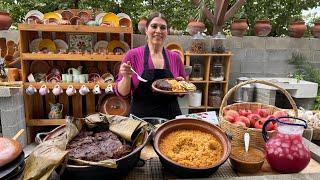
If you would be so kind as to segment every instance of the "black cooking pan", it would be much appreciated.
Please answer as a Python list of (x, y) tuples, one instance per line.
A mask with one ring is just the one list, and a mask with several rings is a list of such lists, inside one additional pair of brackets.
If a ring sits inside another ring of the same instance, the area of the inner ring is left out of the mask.
[(13, 161), (0, 168), (0, 179), (11, 179), (15, 177), (17, 175), (21, 173), (24, 168), (24, 163), (25, 155), (23, 151), (22, 152), (18, 157)]

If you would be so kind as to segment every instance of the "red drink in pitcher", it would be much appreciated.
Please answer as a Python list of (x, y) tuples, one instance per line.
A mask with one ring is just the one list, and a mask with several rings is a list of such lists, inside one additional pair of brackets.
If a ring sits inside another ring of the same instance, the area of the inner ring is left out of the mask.
[[(284, 122), (280, 117), (279, 119), (271, 119), (266, 121), (263, 128), (263, 136), (267, 142), (265, 146), (266, 154), (266, 158), (271, 167), (275, 170), (281, 173), (295, 173), (299, 172), (305, 168), (308, 164), (311, 158), (310, 152), (303, 142), (302, 134), (304, 130), (307, 126), (304, 120), (302, 120), (305, 124), (298, 124), (290, 122), (287, 117)], [(265, 129), (270, 121), (278, 122), (278, 133), (274, 136), (268, 140)], [(288, 118), (292, 120), (296, 119), (300, 120), (296, 118)]]

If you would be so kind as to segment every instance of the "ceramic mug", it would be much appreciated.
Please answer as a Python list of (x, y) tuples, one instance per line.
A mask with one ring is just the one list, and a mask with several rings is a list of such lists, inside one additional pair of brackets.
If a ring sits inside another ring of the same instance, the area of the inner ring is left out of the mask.
[(93, 91), (92, 89), (93, 94), (101, 94), (101, 90), (99, 84), (96, 84), (93, 89)]
[(86, 85), (82, 85), (79, 91), (79, 92), (81, 95), (85, 95), (90, 91), (88, 87)]
[(79, 82), (81, 83), (85, 83), (86, 82), (86, 78), (85, 74), (81, 74), (80, 76), (79, 74)]
[(67, 79), (68, 75), (69, 74), (62, 74), (62, 82), (68, 82), (68, 77)]
[(52, 93), (56, 96), (57, 96), (63, 93), (63, 89), (59, 86), (61, 85), (56, 84), (58, 85), (55, 85), (52, 91)]
[(37, 92), (37, 89), (31, 85), (29, 85), (27, 89), (26, 87), (26, 94), (31, 95), (32, 95)]
[(44, 95), (48, 94), (50, 91), (47, 87), (46, 85), (42, 85), (39, 90), (39, 94), (43, 96)]
[(73, 75), (71, 74), (67, 74), (66, 77), (66, 82), (69, 83), (73, 82)]
[(80, 75), (73, 75), (73, 82), (75, 83), (79, 83), (80, 81)]
[(108, 84), (105, 90), (105, 93), (110, 94), (108, 93), (113, 93), (113, 89), (112, 84)]
[(66, 91), (66, 94), (69, 96), (71, 96), (75, 94), (76, 93), (76, 89), (71, 85), (69, 85)]

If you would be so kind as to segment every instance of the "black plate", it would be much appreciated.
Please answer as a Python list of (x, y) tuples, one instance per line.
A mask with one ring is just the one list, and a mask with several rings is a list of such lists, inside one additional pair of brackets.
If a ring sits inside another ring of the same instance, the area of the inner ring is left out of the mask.
[(22, 171), (24, 167), (24, 163), (25, 155), (23, 151), (22, 152), (15, 160), (4, 166), (0, 168), (0, 179), (8, 179), (13, 177)]

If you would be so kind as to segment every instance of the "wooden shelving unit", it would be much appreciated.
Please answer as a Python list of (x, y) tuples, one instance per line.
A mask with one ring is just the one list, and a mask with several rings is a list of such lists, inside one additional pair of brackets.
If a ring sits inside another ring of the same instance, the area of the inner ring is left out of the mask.
[[(224, 97), (228, 90), (228, 85), (230, 70), (230, 64), (232, 53), (230, 52), (226, 52), (222, 54), (214, 53), (207, 53), (201, 54), (191, 53), (187, 51), (185, 54), (186, 58), (186, 65), (193, 65), (195, 59), (202, 64), (203, 76), (203, 80), (199, 81), (189, 81), (195, 84), (196, 86), (200, 86), (202, 90), (202, 102), (200, 107), (183, 107), (181, 108), (186, 108), (192, 111), (192, 110), (209, 111), (215, 110), (219, 110), (220, 106), (221, 105), (213, 106), (215, 107), (208, 106), (208, 100), (210, 88), (215, 84), (220, 84), (220, 86), (222, 93), (222, 98)], [(211, 68), (216, 59), (214, 58), (219, 57), (222, 61), (223, 68), (224, 72), (224, 80), (222, 81), (210, 81), (210, 74)]]
[[(49, 102), (54, 103), (58, 102), (64, 104), (63, 112), (63, 116), (68, 115), (72, 115), (75, 117), (81, 117), (96, 112), (97, 108), (96, 107), (99, 99), (103, 94), (108, 84), (107, 83), (52, 83), (28, 82), (27, 77), (30, 73), (30, 67), (32, 62), (37, 61), (46, 61), (53, 67), (61, 67), (61, 63), (68, 67), (73, 67), (75, 68), (80, 65), (85, 66), (94, 64), (102, 74), (106, 72), (111, 72), (115, 63), (119, 62), (123, 59), (124, 55), (96, 54), (53, 54), (31, 53), (29, 45), (34, 39), (42, 37), (44, 39), (61, 39), (68, 43), (68, 34), (72, 33), (85, 34), (91, 34), (95, 36), (94, 42), (97, 42), (101, 40), (123, 40), (132, 48), (132, 37), (133, 31), (132, 27), (107, 27), (97, 26), (75, 25), (54, 25), (32, 24), (19, 24), (18, 26), (20, 37), (20, 54), (22, 65), (22, 79), (24, 91), (31, 85), (39, 90), (42, 85), (46, 85), (50, 89), (50, 93), (42, 97), (38, 92), (31, 96), (24, 93), (25, 112), (26, 122), (28, 129), (28, 142), (33, 141), (36, 132), (40, 131), (44, 128), (49, 128), (49, 126), (57, 126), (65, 123), (65, 119), (48, 119), (47, 116), (50, 111), (50, 107)], [(102, 95), (95, 95), (91, 92), (84, 96), (81, 96), (78, 91), (82, 85), (86, 85), (91, 91), (96, 84), (99, 84), (102, 92)], [(59, 84), (64, 89), (64, 93), (56, 97), (51, 92), (56, 84)], [(69, 98), (65, 93), (65, 91), (70, 84), (77, 90), (77, 94)], [(66, 73), (65, 68), (62, 73)]]

